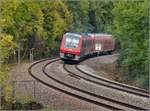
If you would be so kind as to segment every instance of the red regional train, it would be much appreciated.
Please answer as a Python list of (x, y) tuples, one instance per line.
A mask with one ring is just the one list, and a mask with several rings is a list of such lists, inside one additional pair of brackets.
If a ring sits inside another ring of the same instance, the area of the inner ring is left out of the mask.
[(68, 60), (79, 61), (83, 58), (88, 55), (98, 54), (106, 52), (111, 53), (115, 48), (115, 42), (113, 38), (112, 39), (112, 35), (108, 34), (92, 33), (87, 34), (83, 33), (84, 34), (70, 33), (65, 33), (62, 40), (60, 48), (60, 58), (64, 60)]

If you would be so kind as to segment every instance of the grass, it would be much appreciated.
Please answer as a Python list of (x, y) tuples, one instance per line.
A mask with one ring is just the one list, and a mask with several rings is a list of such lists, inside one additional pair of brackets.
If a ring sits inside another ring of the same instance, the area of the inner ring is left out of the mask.
[(55, 109), (48, 106), (44, 106), (44, 108), (40, 111), (55, 111)]

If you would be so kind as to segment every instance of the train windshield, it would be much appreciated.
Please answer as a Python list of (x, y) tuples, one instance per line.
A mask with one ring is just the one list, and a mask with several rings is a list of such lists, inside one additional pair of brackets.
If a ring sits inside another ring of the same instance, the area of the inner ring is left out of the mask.
[(77, 48), (79, 43), (79, 37), (71, 35), (66, 35), (66, 39), (65, 46), (67, 48)]

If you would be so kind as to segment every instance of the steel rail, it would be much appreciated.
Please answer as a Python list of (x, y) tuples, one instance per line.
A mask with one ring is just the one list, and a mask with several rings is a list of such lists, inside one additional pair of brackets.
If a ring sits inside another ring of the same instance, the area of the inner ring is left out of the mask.
[[(70, 88), (78, 91), (89, 95), (92, 96), (97, 97), (97, 98), (105, 100), (111, 102), (118, 104), (122, 106), (124, 106), (132, 109), (139, 110), (146, 110), (146, 109), (133, 105), (132, 105), (122, 102), (109, 98), (102, 96), (96, 94), (92, 92), (84, 90), (78, 87), (68, 84), (63, 81), (59, 80), (54, 77), (50, 76), (45, 70), (45, 68), (50, 64), (49, 63), (45, 64), (45, 66), (43, 67), (43, 71), (46, 75), (48, 77), (59, 83), (64, 85)], [(65, 66), (64, 64), (63, 66)], [(65, 67), (64, 68), (65, 70)]]
[[(48, 59), (43, 59), (45, 60), (41, 60), (34, 63), (29, 67), (28, 71), (31, 76), (36, 80), (45, 85), (56, 90), (64, 93), (69, 95), (73, 97), (75, 97), (82, 100), (92, 103), (96, 105), (104, 107), (111, 110), (121, 110), (121, 109), (116, 107), (105, 104), (91, 99), (81, 96), (77, 94), (72, 93), (63, 89), (59, 88), (56, 86), (52, 85), (49, 83), (48, 83), (37, 77), (32, 73), (32, 68), (39, 63), (41, 63), (47, 60), (50, 60)], [(60, 59), (58, 58), (54, 60), (51, 60), (51, 62), (49, 64), (54, 62)], [(44, 67), (42, 68), (43, 70), (44, 73)]]
[[(99, 81), (93, 80), (92, 81), (93, 76), (92, 75), (90, 76), (91, 78), (91, 79), (81, 76), (75, 73), (74, 73), (68, 69), (66, 68), (68, 67), (64, 66), (65, 70), (68, 70), (66, 71), (70, 74), (69, 75), (74, 77), (78, 79), (80, 79), (81, 78), (85, 80), (93, 83), (99, 85), (111, 88), (121, 91), (136, 95), (144, 97), (148, 97), (147, 98), (150, 96), (146, 93), (144, 92), (140, 93), (142, 92), (138, 92), (139, 90), (132, 89), (124, 86), (125, 85), (122, 86), (121, 84), (121, 87), (116, 87), (120, 85), (114, 84), (113, 83), (115, 82), (108, 81), (110, 80), (104, 81), (105, 79), (104, 80), (101, 78), (96, 80), (100, 80)], [(87, 76), (88, 76), (91, 74), (89, 74), (86, 72), (80, 70), (77, 66), (76, 64), (75, 66), (76, 70), (77, 70), (81, 73), (82, 73)], [(110, 83), (117, 86), (115, 86), (109, 85), (101, 82), (100, 81), (103, 81), (108, 83), (112, 82)], [(123, 88), (127, 88), (128, 89), (123, 89)]]
[[(134, 87), (120, 83), (109, 80), (96, 76), (93, 75), (95, 74), (92, 75), (80, 69), (78, 65), (75, 65), (75, 68), (80, 72), (86, 75), (95, 79), (109, 83), (115, 85), (119, 86), (133, 90), (143, 93), (146, 93), (144, 94), (139, 94), (135, 92), (132, 93), (134, 93), (141, 96), (146, 97), (150, 98), (149, 97), (149, 91), (139, 88)], [(95, 83), (97, 83), (96, 81)], [(98, 84), (99, 84), (99, 83), (98, 82)]]

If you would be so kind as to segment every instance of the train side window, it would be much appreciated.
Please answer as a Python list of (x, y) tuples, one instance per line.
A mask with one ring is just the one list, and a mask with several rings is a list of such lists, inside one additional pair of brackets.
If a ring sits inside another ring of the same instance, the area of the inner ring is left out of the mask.
[(86, 49), (88, 46), (88, 39), (86, 43)]
[(90, 44), (88, 39), (87, 47), (89, 48)]
[(87, 47), (89, 47), (89, 40), (87, 40)]
[(84, 39), (82, 42), (82, 48), (84, 48)]

